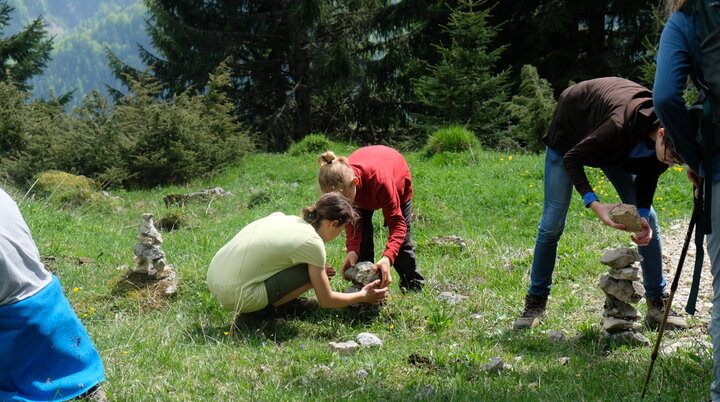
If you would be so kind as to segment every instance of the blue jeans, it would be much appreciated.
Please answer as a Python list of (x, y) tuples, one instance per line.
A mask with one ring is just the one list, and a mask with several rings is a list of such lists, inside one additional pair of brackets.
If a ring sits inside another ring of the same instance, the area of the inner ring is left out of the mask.
[(713, 292), (711, 320), (709, 331), (712, 339), (713, 349), (713, 372), (714, 380), (711, 385), (711, 397), (713, 401), (720, 401), (720, 181), (713, 181), (712, 190), (711, 223), (712, 233), (707, 236), (707, 242), (708, 258), (710, 259), (711, 267)]
[[(572, 194), (573, 187), (569, 177), (563, 165), (563, 157), (547, 147), (546, 152), (544, 176), (544, 194), (543, 215), (539, 225), (534, 254), (531, 275), (531, 284), (528, 292), (533, 295), (540, 296), (546, 296), (550, 294), (552, 277), (557, 255), (558, 242), (563, 232)], [(647, 298), (656, 298), (662, 296), (665, 290), (666, 283), (663, 276), (661, 244), (655, 211), (651, 208), (648, 220), (653, 233), (653, 237), (647, 246), (637, 247), (644, 260), (641, 264), (643, 273), (644, 284)], [(613, 185), (624, 203), (636, 205), (636, 194), (634, 184), (635, 176), (617, 167), (603, 167), (602, 170)]]

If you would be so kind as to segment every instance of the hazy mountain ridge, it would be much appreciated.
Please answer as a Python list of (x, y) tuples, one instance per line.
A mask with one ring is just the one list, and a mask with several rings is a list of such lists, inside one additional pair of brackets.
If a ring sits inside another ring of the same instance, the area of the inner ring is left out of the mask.
[(9, 0), (8, 3), (15, 8), (10, 26), (6, 29), (5, 36), (15, 33), (37, 17), (42, 17), (54, 39), (54, 49), (51, 55), (52, 59), (42, 74), (35, 77), (29, 82), (33, 87), (34, 98), (47, 98), (52, 90), (57, 96), (75, 89), (75, 103), (79, 102), (84, 95), (96, 88), (105, 94), (105, 85), (120, 88), (121, 84), (115, 78), (109, 68), (104, 46), (106, 45), (121, 59), (134, 67), (143, 67), (138, 57), (137, 43), (149, 48), (151, 42), (145, 31), (145, 17), (146, 9), (141, 0)]

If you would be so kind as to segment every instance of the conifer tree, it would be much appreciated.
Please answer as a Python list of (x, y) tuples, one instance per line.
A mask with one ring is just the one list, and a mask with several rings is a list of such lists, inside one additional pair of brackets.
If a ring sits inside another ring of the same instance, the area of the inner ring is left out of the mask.
[[(50, 59), (50, 52), (52, 48), (52, 40), (45, 29), (45, 24), (41, 18), (37, 18), (19, 32), (10, 36), (0, 38), (0, 81), (13, 83), (19, 89), (25, 91), (32, 89), (26, 82), (32, 77), (40, 73)], [(15, 10), (4, 0), (0, 5), (0, 37), (3, 33), (10, 23), (11, 13)]]
[[(282, 150), (312, 131), (324, 132), (347, 120), (343, 115), (348, 111), (342, 108), (356, 91), (358, 79), (352, 79), (361, 69), (362, 62), (358, 58), (369, 57), (362, 47), (368, 42), (368, 33), (359, 34), (370, 14), (367, 10), (380, 0), (337, 1), (333, 0), (276, 0), (260, 2), (247, 0), (230, 0), (207, 2), (188, 0), (144, 0), (149, 10), (148, 30), (157, 54), (141, 48), (141, 58), (153, 71), (158, 80), (166, 85), (166, 96), (181, 93), (189, 88), (200, 93), (206, 89), (209, 75), (224, 59), (232, 72), (231, 89), (228, 94), (236, 108), (235, 114), (257, 132), (256, 140), (268, 150)], [(111, 65), (118, 76), (137, 76), (138, 73), (111, 56)]]
[(435, 127), (452, 123), (466, 126), (477, 133), (483, 142), (490, 143), (490, 136), (506, 121), (503, 104), (507, 99), (507, 70), (495, 73), (495, 65), (505, 47), (490, 49), (489, 46), (497, 32), (496, 28), (489, 26), (487, 21), (490, 14), (490, 9), (481, 9), (484, 0), (461, 0), (458, 8), (452, 11), (449, 23), (445, 28), (451, 39), (447, 47), (435, 45), (440, 57), (437, 63), (429, 66), (428, 73), (414, 82), (415, 93), (423, 104), (427, 106), (429, 112), (418, 116), (423, 122)]

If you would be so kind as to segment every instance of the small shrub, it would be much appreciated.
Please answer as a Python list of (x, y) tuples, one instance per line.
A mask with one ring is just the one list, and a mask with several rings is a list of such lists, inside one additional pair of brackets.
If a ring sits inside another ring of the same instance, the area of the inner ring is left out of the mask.
[(474, 133), (461, 126), (451, 126), (446, 128), (438, 130), (429, 137), (425, 148), (424, 153), (427, 157), (444, 152), (458, 152), (470, 150), (478, 146), (478, 141)]
[(249, 201), (248, 202), (248, 208), (251, 209), (255, 208), (261, 205), (266, 204), (270, 201), (270, 197), (267, 193), (263, 192), (259, 192), (259, 193), (253, 195)]
[(440, 306), (433, 309), (429, 316), (427, 320), (428, 328), (431, 332), (440, 332), (448, 328), (452, 325), (452, 315), (451, 310), (444, 306)]
[(310, 154), (319, 154), (331, 148), (330, 142), (326, 136), (322, 134), (310, 134), (303, 138), (302, 140), (292, 144), (287, 152), (291, 155), (296, 156)]
[(182, 227), (187, 225), (187, 214), (182, 210), (175, 210), (169, 212), (163, 216), (155, 222), (155, 226), (160, 230), (171, 231), (177, 230)]
[(45, 198), (51, 202), (65, 206), (71, 206), (75, 207), (84, 205), (102, 203), (107, 200), (108, 206), (114, 202), (113, 199), (99, 192), (95, 191), (97, 185), (93, 180), (86, 177), (55, 170), (49, 170), (38, 175), (32, 190), (33, 195)]
[(43, 197), (47, 197), (60, 192), (70, 191), (75, 192), (82, 190), (89, 191), (94, 191), (94, 182), (86, 177), (55, 170), (48, 170), (38, 175), (33, 190), (33, 194)]

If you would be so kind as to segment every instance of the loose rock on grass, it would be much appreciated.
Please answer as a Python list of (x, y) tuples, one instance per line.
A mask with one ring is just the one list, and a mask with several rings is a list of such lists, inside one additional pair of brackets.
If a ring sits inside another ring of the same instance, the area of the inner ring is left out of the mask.
[(369, 347), (382, 346), (382, 340), (375, 335), (371, 333), (364, 332), (357, 335), (357, 343), (364, 347)]
[(335, 352), (341, 355), (351, 355), (357, 352), (359, 348), (359, 344), (354, 341), (347, 341), (345, 342), (329, 342), (329, 345), (332, 352)]

